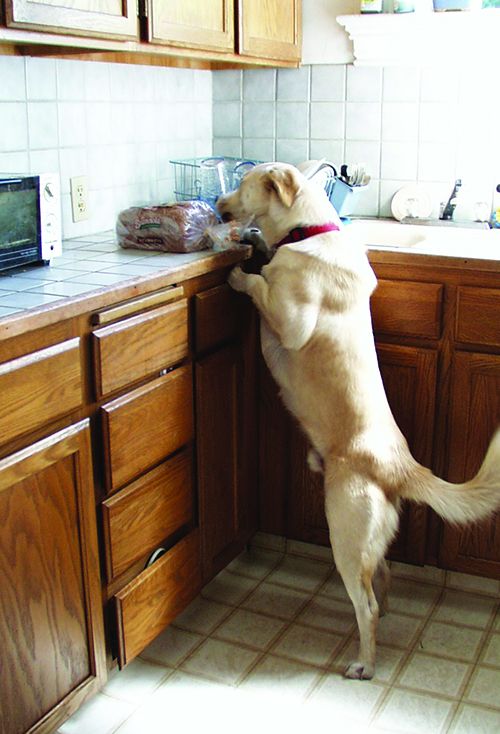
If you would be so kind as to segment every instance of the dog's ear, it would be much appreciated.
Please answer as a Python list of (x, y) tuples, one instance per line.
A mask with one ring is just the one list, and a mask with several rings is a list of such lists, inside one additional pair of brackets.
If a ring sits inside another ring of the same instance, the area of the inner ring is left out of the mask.
[(291, 207), (300, 188), (300, 182), (298, 177), (292, 168), (283, 169), (277, 168), (273, 168), (266, 174), (266, 185), (269, 190), (275, 192), (283, 205), (288, 208)]

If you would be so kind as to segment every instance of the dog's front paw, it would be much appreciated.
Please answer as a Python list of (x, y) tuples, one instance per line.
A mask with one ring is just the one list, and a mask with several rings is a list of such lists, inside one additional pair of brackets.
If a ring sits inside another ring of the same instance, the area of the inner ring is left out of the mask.
[(324, 464), (323, 459), (319, 453), (314, 449), (310, 449), (307, 456), (307, 461), (309, 468), (312, 472), (320, 473), (324, 473)]
[(344, 677), (349, 679), (364, 680), (371, 679), (374, 674), (374, 666), (368, 663), (364, 663), (361, 661), (356, 661), (349, 664), (346, 668), (344, 672)]
[(232, 270), (229, 275), (228, 280), (229, 285), (236, 291), (245, 291), (245, 285), (246, 275), (243, 271), (240, 266), (235, 266)]

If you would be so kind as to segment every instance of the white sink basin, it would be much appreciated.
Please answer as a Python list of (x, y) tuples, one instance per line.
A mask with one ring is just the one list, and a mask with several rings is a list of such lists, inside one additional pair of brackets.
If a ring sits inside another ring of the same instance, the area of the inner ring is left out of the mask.
[(396, 221), (384, 220), (353, 220), (347, 227), (369, 247), (399, 247), (403, 248), (410, 247), (422, 242), (426, 237), (426, 231), (430, 228), (417, 225), (402, 225)]
[(402, 249), (411, 248), (427, 252), (434, 251), (438, 254), (465, 256), (479, 256), (479, 250), (488, 257), (491, 249), (491, 256), (495, 259), (500, 258), (500, 230), (495, 230), (455, 226), (443, 226), (428, 224), (402, 224), (396, 220), (358, 219), (345, 226), (369, 248), (398, 248)]

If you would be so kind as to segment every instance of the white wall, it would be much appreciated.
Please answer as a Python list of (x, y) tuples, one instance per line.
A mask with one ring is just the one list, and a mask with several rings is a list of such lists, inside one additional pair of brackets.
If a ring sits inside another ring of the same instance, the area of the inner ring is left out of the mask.
[[(0, 172), (21, 172), (60, 171), (62, 187), (63, 231), (65, 237), (85, 235), (114, 227), (117, 213), (128, 206), (173, 200), (173, 169), (169, 162), (171, 158), (210, 155), (212, 142), (212, 73), (207, 71), (25, 57), (0, 56)], [(70, 199), (70, 177), (87, 175), (90, 191), (90, 219), (76, 224), (72, 222)]]
[(353, 61), (353, 47), (344, 28), (337, 23), (336, 17), (340, 15), (357, 14), (360, 10), (360, 0), (302, 0), (303, 33), (302, 40), (302, 64), (343, 63), (349, 63)]
[(447, 69), (388, 68), (317, 64), (295, 69), (278, 69), (219, 71), (213, 73), (213, 154), (240, 155), (261, 160), (280, 160), (296, 163), (306, 159), (326, 157), (337, 166), (344, 162), (364, 162), (373, 180), (359, 203), (356, 214), (391, 216), (390, 203), (395, 192), (405, 184), (419, 182), (429, 191), (436, 216), (440, 201), (448, 199), (455, 178), (462, 178), (463, 184), (456, 212), (456, 218), (474, 218), (474, 203), (485, 199), (490, 205), (494, 185), (500, 182), (499, 110), (497, 70), (492, 68), (459, 72)]
[[(62, 183), (64, 236), (68, 237), (89, 234), (114, 227), (117, 212), (129, 206), (173, 200), (173, 170), (169, 159), (215, 154), (242, 155), (263, 160), (281, 159), (292, 162), (326, 156), (337, 165), (351, 161), (364, 161), (374, 180), (359, 202), (357, 213), (389, 216), (391, 196), (403, 185), (415, 181), (427, 186), (436, 214), (440, 201), (446, 198), (456, 177), (464, 179), (456, 217), (473, 218), (475, 201), (491, 201), (493, 186), (500, 181), (498, 78), (495, 67), (458, 72), (435, 68), (360, 68), (347, 64), (310, 64), (297, 69), (255, 69), (212, 72), (78, 61), (0, 56), (0, 172), (60, 171)], [(83, 174), (89, 177), (91, 219), (76, 224), (71, 221), (69, 177)]]

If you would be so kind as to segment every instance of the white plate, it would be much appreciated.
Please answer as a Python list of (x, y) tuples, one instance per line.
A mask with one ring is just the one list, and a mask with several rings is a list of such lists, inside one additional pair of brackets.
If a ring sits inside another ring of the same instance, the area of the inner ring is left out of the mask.
[(391, 203), (391, 210), (394, 218), (400, 221), (405, 217), (410, 216), (418, 218), (428, 218), (432, 211), (432, 204), (429, 195), (425, 188), (416, 184), (403, 186), (393, 197)]

